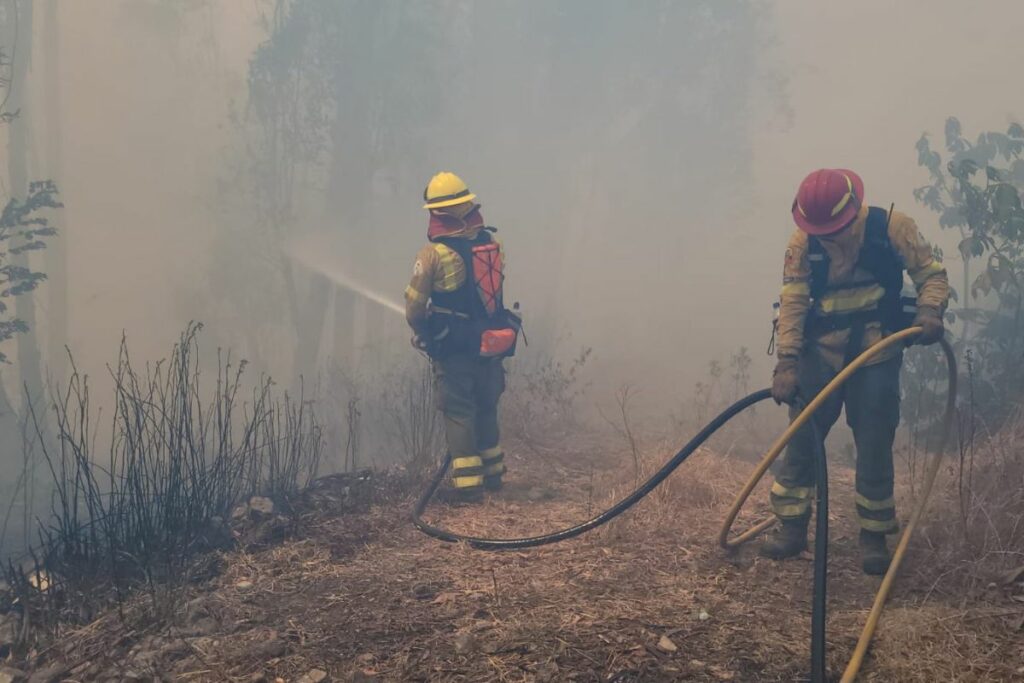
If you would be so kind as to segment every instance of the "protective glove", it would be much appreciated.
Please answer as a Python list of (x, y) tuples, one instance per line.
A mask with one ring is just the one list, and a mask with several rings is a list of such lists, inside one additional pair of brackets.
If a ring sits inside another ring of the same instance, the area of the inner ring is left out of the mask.
[(771, 392), (773, 398), (777, 404), (791, 404), (795, 399), (799, 388), (798, 373), (798, 362), (796, 358), (790, 357), (780, 357), (773, 374), (773, 380)]
[(944, 324), (942, 315), (936, 307), (928, 306), (921, 306), (918, 309), (913, 325), (922, 327), (922, 331), (916, 339), (915, 343), (921, 345), (930, 345), (939, 341), (944, 336)]

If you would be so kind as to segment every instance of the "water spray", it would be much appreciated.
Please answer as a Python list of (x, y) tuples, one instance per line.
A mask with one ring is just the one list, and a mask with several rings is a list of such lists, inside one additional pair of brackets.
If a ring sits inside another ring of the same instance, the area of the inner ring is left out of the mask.
[(285, 249), (286, 254), (293, 260), (306, 268), (323, 276), (335, 284), (367, 299), (398, 315), (405, 316), (405, 310), (403, 305), (363, 284), (358, 282), (345, 272), (343, 268), (329, 258), (323, 250), (316, 249), (314, 245), (307, 241), (301, 244), (293, 244)]

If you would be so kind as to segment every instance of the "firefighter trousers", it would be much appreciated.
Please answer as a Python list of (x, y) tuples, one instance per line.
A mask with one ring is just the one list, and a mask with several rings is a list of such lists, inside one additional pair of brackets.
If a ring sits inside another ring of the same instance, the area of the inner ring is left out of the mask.
[(498, 404), (505, 387), (505, 371), (501, 360), (458, 354), (433, 362), (439, 407), (444, 417), (447, 445), (452, 458), (452, 483), (456, 490), (467, 495), (476, 494), (484, 488), (498, 488), (505, 470), (504, 454), (499, 441)]
[[(881, 363), (861, 368), (817, 410), (813, 417), (821, 438), (825, 438), (845, 406), (846, 419), (853, 432), (856, 449), (856, 509), (861, 528), (871, 532), (892, 533), (898, 531), (893, 493), (894, 487), (893, 443), (899, 420), (901, 354)], [(789, 444), (777, 472), (770, 496), (773, 510), (781, 520), (805, 518), (809, 516), (814, 493), (815, 476), (813, 432), (809, 423), (797, 432)], [(810, 348), (800, 358), (798, 371), (801, 396), (809, 401), (838, 373)], [(790, 420), (794, 419), (800, 411), (791, 407)]]

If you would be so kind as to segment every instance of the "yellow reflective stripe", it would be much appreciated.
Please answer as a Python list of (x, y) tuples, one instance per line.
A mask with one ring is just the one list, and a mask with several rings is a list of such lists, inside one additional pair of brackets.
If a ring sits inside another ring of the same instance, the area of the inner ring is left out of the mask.
[(823, 296), (817, 303), (818, 309), (825, 314), (839, 313), (867, 309), (877, 304), (884, 297), (884, 288), (877, 284), (873, 284), (850, 291), (841, 291)]
[(452, 470), (458, 470), (483, 467), (482, 459), (478, 456), (465, 456), (463, 457), (457, 457), (452, 459)]
[(481, 458), (486, 461), (497, 457), (503, 455), (503, 449), (499, 446), (495, 447), (481, 450), (480, 453)]
[(942, 263), (933, 259), (930, 263), (915, 271), (910, 274), (911, 279), (916, 286), (919, 286), (932, 276), (939, 274), (944, 273), (945, 269)]
[(808, 282), (799, 281), (797, 282), (790, 282), (783, 285), (781, 292), (781, 296), (810, 296), (810, 288)]
[(810, 509), (810, 501), (806, 501), (801, 503), (785, 504), (781, 504), (773, 503), (771, 507), (774, 513), (780, 517), (797, 517), (802, 516)]
[(895, 519), (879, 521), (880, 520), (872, 520), (861, 517), (859, 520), (861, 528), (867, 531), (879, 533), (886, 533), (898, 530), (898, 521)]
[(461, 489), (465, 488), (482, 487), (484, 478), (483, 475), (472, 475), (474, 476), (453, 477), (453, 487)]
[(504, 462), (499, 462), (499, 463), (488, 465), (484, 468), (484, 475), (489, 476), (503, 475), (506, 471), (506, 468)]
[(867, 510), (876, 511), (888, 510), (895, 508), (895, 499), (891, 496), (882, 500), (871, 500), (858, 493), (855, 496), (855, 504)]
[(429, 294), (422, 293), (411, 286), (407, 286), (405, 290), (405, 295), (407, 300), (418, 303), (423, 303), (427, 302), (429, 298)]
[(839, 202), (839, 203), (834, 206), (831, 212), (831, 216), (834, 217), (842, 210), (851, 199), (853, 195), (853, 189), (852, 181), (848, 175), (843, 174), (843, 176), (846, 180), (848, 187), (847, 191)]
[(435, 276), (433, 285), (435, 290), (443, 292), (452, 292), (459, 288), (465, 282), (465, 264), (456, 252), (443, 244), (435, 244), (434, 248), (439, 258), (439, 271)]
[(777, 496), (782, 497), (805, 499), (809, 499), (814, 491), (814, 487), (786, 487), (776, 481), (772, 483), (771, 493)]

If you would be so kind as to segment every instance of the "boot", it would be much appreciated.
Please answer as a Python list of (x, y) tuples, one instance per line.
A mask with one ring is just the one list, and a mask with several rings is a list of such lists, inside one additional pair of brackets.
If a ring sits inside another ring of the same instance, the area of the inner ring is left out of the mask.
[(760, 548), (760, 555), (775, 560), (781, 560), (797, 556), (807, 549), (807, 532), (809, 515), (794, 519), (783, 519), (780, 526), (776, 528)]
[(495, 475), (488, 475), (484, 477), (484, 487), (487, 491), (494, 492), (500, 491), (503, 485), (502, 480), (502, 474)]
[(885, 534), (868, 531), (861, 529), (859, 541), (862, 555), (862, 568), (865, 574), (878, 576), (885, 574), (889, 567), (890, 557), (887, 546)]

